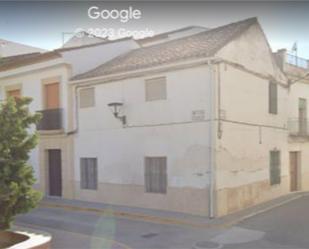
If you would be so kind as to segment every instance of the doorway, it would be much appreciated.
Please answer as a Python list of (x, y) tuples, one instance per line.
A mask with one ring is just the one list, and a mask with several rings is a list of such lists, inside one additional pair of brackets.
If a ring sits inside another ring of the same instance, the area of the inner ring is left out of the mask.
[(61, 197), (62, 195), (62, 176), (61, 169), (62, 171), (61, 162), (61, 150), (59, 149), (50, 149), (52, 150), (48, 150), (48, 161), (49, 189), (49, 193), (47, 193), (51, 196), (56, 196)]
[(300, 183), (299, 179), (300, 175), (300, 163), (301, 153), (297, 151), (294, 152), (290, 152), (290, 190), (292, 191), (296, 191), (300, 190)]

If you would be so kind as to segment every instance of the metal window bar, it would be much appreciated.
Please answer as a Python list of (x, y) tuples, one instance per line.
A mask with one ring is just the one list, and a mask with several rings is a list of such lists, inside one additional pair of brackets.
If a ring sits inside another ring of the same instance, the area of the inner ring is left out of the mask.
[(291, 54), (287, 54), (287, 63), (301, 68), (308, 69), (309, 67), (309, 65), (308, 60), (305, 59)]
[(309, 136), (309, 123), (308, 119), (306, 119), (292, 118), (288, 120), (288, 130), (290, 135), (299, 136)]

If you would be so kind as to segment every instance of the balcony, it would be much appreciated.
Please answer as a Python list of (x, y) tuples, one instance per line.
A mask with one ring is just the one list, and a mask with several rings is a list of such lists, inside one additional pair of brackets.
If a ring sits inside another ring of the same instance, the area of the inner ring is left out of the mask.
[(63, 129), (63, 109), (48, 109), (46, 110), (38, 111), (38, 113), (41, 113), (42, 117), (42, 118), (37, 126), (37, 130), (42, 131), (46, 131), (59, 130)]
[(294, 66), (297, 67), (304, 69), (309, 69), (309, 62), (308, 60), (291, 54), (287, 54), (286, 60), (288, 61), (285, 61), (289, 64)]
[(308, 137), (309, 139), (309, 123), (308, 119), (306, 119), (292, 118), (288, 120), (288, 130), (290, 135), (292, 136), (303, 137)]

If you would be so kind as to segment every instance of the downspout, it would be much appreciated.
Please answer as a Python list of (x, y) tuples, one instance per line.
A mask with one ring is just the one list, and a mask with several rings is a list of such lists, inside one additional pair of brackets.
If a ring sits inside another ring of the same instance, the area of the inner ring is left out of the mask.
[(209, 70), (209, 88), (210, 92), (209, 99), (209, 108), (210, 112), (209, 117), (210, 122), (209, 123), (209, 142), (208, 140), (209, 146), (209, 190), (209, 218), (214, 218), (215, 216), (216, 203), (215, 202), (215, 176), (216, 178), (215, 170), (216, 170), (215, 166), (216, 160), (215, 155), (216, 137), (215, 133), (216, 133), (215, 121), (216, 115), (216, 87), (214, 75), (213, 70), (213, 66), (210, 59), (207, 63)]
[(74, 108), (73, 113), (74, 117), (73, 118), (75, 122), (73, 124), (73, 128), (75, 125), (75, 128), (71, 131), (70, 131), (66, 134), (71, 135), (72, 135), (77, 133), (79, 128), (79, 124), (78, 109), (78, 88), (81, 88), (78, 86), (74, 86), (74, 91), (72, 101), (74, 98)]

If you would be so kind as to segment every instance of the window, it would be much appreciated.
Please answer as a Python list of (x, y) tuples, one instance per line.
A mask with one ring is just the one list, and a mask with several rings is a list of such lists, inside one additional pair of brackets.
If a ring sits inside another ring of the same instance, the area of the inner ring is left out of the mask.
[(16, 98), (20, 98), (21, 96), (21, 90), (19, 89), (15, 89), (13, 90), (8, 90), (7, 93), (7, 97), (12, 97), (16, 99)]
[(166, 193), (167, 191), (167, 158), (165, 157), (146, 157), (145, 160), (145, 191), (151, 193)]
[(80, 167), (81, 185), (81, 189), (87, 189), (96, 190), (97, 188), (97, 176), (98, 178), (97, 171), (97, 159), (95, 158), (81, 158), (80, 163)]
[(85, 88), (80, 90), (80, 108), (84, 108), (93, 107), (95, 104), (95, 93), (94, 88)]
[(280, 156), (280, 151), (270, 151), (270, 183), (271, 185), (280, 184), (281, 180), (281, 173)]
[(278, 97), (277, 84), (273, 83), (274, 82), (269, 82), (269, 113), (273, 114), (277, 114), (278, 112)]
[(166, 78), (164, 77), (158, 77), (160, 78), (156, 78), (145, 80), (145, 89), (146, 101), (165, 100), (167, 95), (166, 90)]
[(49, 83), (51, 84), (46, 84), (44, 85), (45, 103), (45, 109), (58, 109), (60, 106), (59, 87), (59, 83)]

